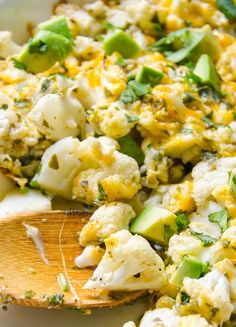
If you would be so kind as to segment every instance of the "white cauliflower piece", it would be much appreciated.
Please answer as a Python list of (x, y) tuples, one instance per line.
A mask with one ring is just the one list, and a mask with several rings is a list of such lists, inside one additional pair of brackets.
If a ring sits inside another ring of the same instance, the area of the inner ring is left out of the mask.
[(79, 35), (79, 36), (76, 37), (74, 41), (75, 44), (73, 49), (76, 56), (82, 57), (84, 59), (90, 59), (92, 54), (94, 54), (102, 50), (101, 45), (100, 43), (95, 41), (91, 38)]
[(204, 202), (212, 198), (212, 193), (218, 186), (228, 185), (229, 181), (229, 176), (230, 166), (236, 164), (235, 158), (224, 158), (224, 160), (220, 159), (213, 162), (209, 161), (203, 161), (199, 163), (193, 168), (192, 172), (193, 182), (194, 180), (193, 187), (193, 197), (196, 202), (198, 206), (203, 206)]
[(14, 110), (9, 109), (3, 110), (5, 109), (0, 109), (0, 137), (2, 138), (8, 136), (12, 127), (18, 120), (16, 112), (12, 111)]
[(126, 230), (122, 230), (115, 233), (105, 240), (106, 251), (101, 261), (88, 282), (84, 286), (85, 289), (96, 289), (119, 290), (135, 290), (148, 289), (159, 290), (166, 284), (166, 277), (164, 263), (157, 253), (153, 250), (148, 242), (140, 236), (132, 234)]
[(214, 264), (226, 258), (230, 259), (231, 260), (236, 260), (236, 253), (235, 249), (236, 243), (236, 226), (231, 226), (222, 234), (221, 239), (216, 242), (211, 248), (210, 258), (209, 263)]
[(12, 41), (12, 33), (8, 31), (0, 31), (0, 58), (6, 59), (8, 56), (19, 53), (21, 50), (21, 46), (17, 45), (16, 43)]
[(224, 81), (236, 81), (236, 72), (235, 74), (236, 68), (236, 60), (235, 56), (236, 46), (236, 42), (233, 43), (233, 44), (227, 47), (227, 48), (222, 54), (217, 64), (217, 69), (221, 77)]
[(207, 320), (215, 322), (219, 324), (229, 320), (233, 310), (233, 306), (230, 301), (230, 285), (226, 277), (221, 273), (217, 270), (213, 270), (207, 274), (203, 277), (199, 279), (184, 278), (183, 286), (180, 291), (187, 294), (190, 298), (189, 303), (181, 303), (181, 295), (177, 299), (178, 305), (178, 309), (186, 314), (186, 310), (188, 312), (201, 313)]
[(209, 214), (216, 212), (217, 212), (223, 209), (222, 206), (218, 205), (217, 203), (213, 201), (209, 201), (202, 207), (196, 212), (192, 213), (189, 217), (191, 223), (189, 224), (189, 228), (194, 231), (209, 235), (216, 239), (220, 238), (221, 234), (221, 231), (219, 225), (215, 223), (209, 221)]
[(75, 137), (84, 132), (85, 126), (85, 114), (84, 110), (78, 99), (73, 95), (70, 89), (65, 95), (53, 94), (48, 94), (42, 97), (36, 104), (32, 110), (28, 115), (29, 121), (33, 122), (37, 127), (41, 133), (51, 140), (56, 141), (68, 136)]
[(178, 235), (173, 235), (170, 239), (169, 243), (169, 247), (167, 253), (172, 259), (174, 263), (179, 263), (184, 255), (190, 255), (195, 256), (201, 259), (202, 261), (207, 262), (209, 259), (209, 251), (211, 251), (207, 248), (204, 248), (201, 241), (197, 238), (192, 235), (191, 235), (189, 231), (183, 231), (185, 232), (182, 232)]
[[(93, 125), (96, 131), (100, 134), (104, 134), (109, 137), (115, 138), (115, 139), (119, 138), (128, 134), (133, 127), (137, 123), (138, 117), (131, 114), (125, 108), (123, 103), (119, 101), (110, 103), (107, 107), (102, 105), (100, 106), (94, 106), (90, 112), (88, 118), (89, 122)], [(133, 117), (137, 118), (137, 120), (132, 120)]]
[(83, 251), (82, 254), (76, 257), (75, 260), (75, 265), (79, 268), (83, 269), (84, 268), (95, 266), (97, 266), (101, 260), (103, 255), (105, 251), (101, 247), (92, 245), (88, 245)]
[(16, 214), (23, 214), (28, 212), (43, 211), (47, 211), (51, 210), (51, 201), (45, 196), (41, 194), (41, 192), (34, 190), (30, 190), (24, 193), (18, 189), (14, 189), (7, 194), (0, 203), (0, 219), (6, 219), (10, 216)]
[(206, 319), (202, 317), (198, 314), (190, 315), (181, 317), (178, 314), (174, 309), (164, 308), (157, 308), (159, 309), (151, 310), (147, 311), (144, 315), (140, 323), (139, 327), (155, 327), (159, 326), (166, 327), (190, 327), (188, 326), (195, 327), (208, 327), (213, 326), (208, 323)]
[[(106, 200), (111, 201), (116, 201), (124, 199), (131, 199), (138, 190), (140, 186), (139, 185), (140, 176), (138, 164), (134, 159), (117, 151), (118, 143), (115, 141), (106, 137), (95, 138), (90, 137), (80, 143), (78, 152), (79, 158), (81, 162), (81, 166), (74, 180), (73, 187), (73, 194), (75, 199), (88, 204), (92, 204), (96, 202), (102, 203)], [(110, 147), (109, 145), (104, 143), (110, 143)]]
[(227, 259), (225, 259), (219, 262), (214, 265), (214, 269), (216, 269), (226, 276), (229, 282), (230, 286), (230, 295), (232, 300), (236, 301), (236, 268), (234, 264), (231, 260)]
[(135, 323), (132, 321), (128, 321), (130, 322), (126, 322), (123, 326), (124, 327), (136, 327)]
[(47, 149), (44, 153), (41, 160), (41, 168), (39, 172), (34, 176), (33, 180), (38, 183), (41, 188), (47, 191), (53, 195), (58, 195), (66, 198), (71, 199), (72, 195), (72, 186), (73, 180), (75, 176), (80, 165), (80, 162), (77, 154), (77, 150), (80, 144), (78, 139), (70, 137), (68, 137), (58, 141)]
[(117, 202), (119, 203), (111, 203), (107, 205), (102, 206), (94, 212), (89, 221), (83, 228), (80, 233), (80, 237), (79, 241), (81, 246), (85, 246), (89, 244), (98, 244), (111, 234), (120, 230), (124, 229), (128, 229), (130, 220), (135, 217), (135, 213), (130, 205)]

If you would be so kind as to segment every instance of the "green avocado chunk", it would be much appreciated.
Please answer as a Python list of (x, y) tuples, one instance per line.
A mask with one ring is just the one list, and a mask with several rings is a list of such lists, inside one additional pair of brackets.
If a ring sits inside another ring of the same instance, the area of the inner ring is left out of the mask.
[(137, 74), (135, 80), (140, 83), (145, 84), (149, 84), (153, 87), (158, 84), (159, 84), (162, 79), (164, 75), (161, 71), (158, 71), (154, 69), (147, 66), (142, 66), (138, 73)]
[(104, 49), (108, 55), (110, 55), (114, 52), (116, 51), (120, 53), (124, 58), (129, 58), (135, 55), (139, 50), (139, 46), (136, 42), (130, 35), (123, 31), (119, 29), (115, 29), (110, 31), (105, 38), (103, 42), (103, 45)]
[(207, 271), (207, 264), (202, 262), (197, 258), (189, 255), (190, 256), (185, 256), (180, 264), (176, 270), (171, 277), (170, 282), (170, 283), (174, 284), (179, 287), (182, 286), (183, 280), (186, 276), (187, 277), (194, 279), (198, 279), (201, 275)]
[(201, 83), (209, 85), (218, 91), (220, 91), (220, 79), (215, 67), (211, 59), (208, 54), (205, 54), (201, 55), (197, 62), (195, 67), (193, 73), (201, 79)]
[(160, 243), (162, 245), (167, 245), (170, 237), (177, 232), (177, 228), (175, 223), (176, 215), (170, 211), (156, 206), (148, 206), (143, 210), (130, 227), (130, 231), (133, 233), (138, 234), (149, 240)]
[(118, 141), (120, 145), (120, 152), (129, 156), (133, 158), (137, 161), (140, 166), (143, 164), (144, 160), (144, 154), (141, 149), (139, 145), (137, 144), (133, 138), (128, 135), (127, 135), (118, 139)]
[(50, 31), (51, 32), (61, 35), (70, 40), (72, 40), (72, 36), (69, 28), (65, 17), (63, 16), (59, 16), (52, 19), (51, 19), (39, 24), (38, 26), (38, 30)]
[(70, 40), (59, 34), (54, 33), (49, 31), (39, 31), (33, 38), (26, 46), (20, 54), (18, 55), (17, 60), (26, 66), (28, 71), (34, 73), (38, 73), (44, 71), (48, 69), (52, 66), (58, 61), (65, 59), (67, 55), (71, 52), (72, 48), (72, 44)]

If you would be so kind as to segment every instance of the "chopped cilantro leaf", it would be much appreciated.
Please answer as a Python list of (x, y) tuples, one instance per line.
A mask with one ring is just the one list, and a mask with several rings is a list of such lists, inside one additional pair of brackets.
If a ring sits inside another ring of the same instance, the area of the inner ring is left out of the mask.
[(128, 103), (132, 103), (138, 100), (138, 98), (146, 94), (151, 92), (151, 88), (150, 85), (146, 84), (142, 84), (135, 81), (136, 80), (133, 80), (129, 81), (127, 86), (126, 88), (121, 95), (120, 100), (122, 102), (126, 104)]
[(185, 214), (187, 213), (182, 212), (178, 212), (177, 211), (176, 216), (175, 222), (178, 230), (178, 232), (180, 232), (186, 229), (189, 223), (189, 220), (187, 215)]
[(25, 290), (24, 297), (24, 298), (29, 300), (33, 298), (36, 294), (35, 292), (31, 290), (27, 290), (26, 292)]
[(37, 181), (31, 180), (29, 185), (30, 185), (31, 188), (35, 189), (39, 189), (40, 187), (39, 183)]
[(97, 201), (100, 202), (104, 202), (106, 198), (107, 197), (102, 185), (101, 182), (99, 182), (97, 183), (98, 189), (98, 194)]
[(219, 10), (230, 20), (235, 20), (236, 18), (236, 6), (234, 1), (232, 0), (216, 0), (216, 3)]
[(64, 300), (64, 295), (60, 293), (56, 293), (58, 294), (55, 294), (51, 296), (50, 296), (47, 298), (49, 305), (54, 306), (55, 306), (63, 304)]
[(210, 236), (211, 235), (202, 234), (204, 233), (195, 232), (191, 230), (192, 231), (190, 231), (192, 235), (199, 239), (202, 243), (204, 247), (206, 247), (210, 246), (216, 242), (216, 239)]
[(228, 215), (228, 210), (225, 208), (223, 208), (223, 209), (217, 212), (212, 213), (208, 215), (208, 218), (210, 222), (213, 222), (218, 224), (222, 232), (224, 232), (225, 231), (227, 227)]
[(29, 47), (29, 53), (32, 54), (38, 53), (42, 54), (46, 52), (48, 48), (48, 45), (41, 40), (39, 40), (39, 42), (35, 44), (34, 42), (34, 44), (30, 44)]
[(180, 295), (181, 303), (182, 304), (188, 304), (190, 301), (190, 297), (187, 293), (183, 292), (182, 291)]
[(42, 92), (46, 92), (49, 87), (51, 82), (50, 79), (46, 78), (42, 83), (41, 86), (41, 90)]
[(7, 110), (8, 108), (8, 104), (2, 104), (1, 108), (0, 109)]

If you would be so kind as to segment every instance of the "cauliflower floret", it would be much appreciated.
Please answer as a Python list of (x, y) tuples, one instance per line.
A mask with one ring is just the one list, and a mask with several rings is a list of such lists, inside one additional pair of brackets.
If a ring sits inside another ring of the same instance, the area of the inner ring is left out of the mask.
[(226, 258), (233, 260), (236, 260), (236, 253), (235, 249), (236, 245), (236, 226), (231, 226), (223, 233), (220, 240), (214, 244), (215, 245), (211, 247), (211, 253), (209, 263), (214, 264)]
[(76, 257), (75, 260), (75, 264), (77, 267), (82, 269), (85, 268), (93, 266), (97, 266), (101, 260), (103, 255), (105, 251), (101, 247), (92, 245), (88, 245), (83, 251), (82, 254)]
[(11, 55), (16, 54), (21, 51), (21, 46), (17, 45), (16, 43), (12, 41), (12, 33), (8, 31), (0, 31), (0, 58), (2, 58), (4, 59)]
[(199, 163), (193, 168), (192, 172), (193, 182), (194, 180), (193, 187), (193, 197), (196, 202), (198, 206), (202, 206), (206, 200), (212, 199), (212, 193), (217, 187), (229, 184), (229, 173), (231, 165), (236, 165), (236, 158), (234, 157), (232, 158), (226, 158), (217, 160), (213, 162), (211, 161), (203, 161)]
[(153, 24), (152, 20), (155, 16), (157, 8), (156, 9), (155, 5), (153, 1), (150, 6), (150, 1), (146, 0), (126, 0), (121, 2), (121, 8), (126, 12), (129, 14), (131, 20), (132, 20), (133, 24), (137, 24), (140, 28), (146, 32), (152, 32), (153, 30)]
[(166, 277), (164, 265), (162, 260), (145, 239), (137, 235), (132, 235), (129, 231), (123, 230), (115, 233), (105, 240), (106, 251), (101, 261), (89, 281), (85, 284), (84, 288), (89, 289), (125, 290), (135, 290), (148, 289), (159, 290), (166, 284)]
[(90, 109), (94, 105), (104, 100), (109, 99), (113, 101), (117, 100), (125, 88), (126, 86), (126, 76), (123, 69), (119, 66), (113, 64), (111, 58), (104, 59), (102, 53), (99, 57), (90, 62), (91, 67), (87, 67), (86, 71), (82, 71), (75, 77), (78, 83), (77, 96), (86, 109)]
[(202, 317), (198, 314), (191, 315), (183, 317), (179, 316), (177, 312), (175, 310), (167, 308), (157, 308), (159, 309), (151, 310), (147, 311), (144, 315), (140, 323), (139, 327), (155, 327), (159, 326), (166, 327), (190, 327), (188, 326), (195, 327), (208, 327), (212, 326), (207, 322), (205, 318)]
[(28, 119), (35, 124), (41, 133), (45, 135), (50, 140), (56, 141), (68, 136), (75, 137), (84, 132), (85, 126), (85, 113), (83, 108), (80, 103), (72, 93), (72, 90), (69, 90), (65, 95), (53, 94), (48, 94), (42, 97), (36, 104), (32, 110), (28, 115)]
[(85, 246), (89, 244), (98, 244), (111, 234), (120, 230), (124, 229), (128, 229), (130, 220), (135, 217), (135, 213), (130, 205), (117, 202), (119, 203), (111, 203), (107, 205), (104, 205), (95, 211), (91, 217), (89, 221), (83, 228), (80, 234), (80, 239), (79, 241), (81, 246)]
[(8, 136), (9, 133), (14, 124), (17, 123), (18, 120), (16, 112), (10, 109), (4, 110), (5, 109), (0, 109), (0, 137), (2, 138)]
[[(91, 137), (80, 143), (79, 152), (79, 158), (81, 161), (81, 166), (75, 179), (73, 185), (73, 193), (74, 197), (82, 202), (89, 204), (96, 202), (102, 203), (106, 200), (111, 201), (115, 201), (123, 199), (131, 199), (139, 189), (139, 184), (140, 176), (138, 163), (132, 158), (115, 150), (118, 145), (114, 146), (115, 141), (106, 137), (95, 138)], [(113, 144), (110, 147), (102, 144), (106, 140)]]
[(34, 190), (30, 190), (24, 193), (18, 189), (14, 189), (8, 193), (0, 203), (0, 218), (3, 219), (15, 214), (24, 214), (28, 212), (43, 211), (47, 211), (51, 210), (51, 201), (47, 197), (43, 195), (38, 191)]
[(144, 204), (155, 204), (160, 203), (163, 207), (171, 211), (176, 212), (180, 211), (191, 212), (195, 209), (195, 204), (192, 198), (192, 181), (186, 181), (181, 183), (170, 185), (160, 185), (157, 189), (152, 192), (150, 197)]
[(34, 176), (33, 180), (38, 183), (41, 188), (49, 192), (53, 195), (58, 195), (66, 198), (71, 199), (72, 195), (72, 186), (73, 180), (75, 176), (80, 165), (80, 162), (77, 154), (77, 150), (80, 144), (78, 139), (70, 137), (68, 137), (58, 141), (47, 149), (44, 153), (41, 160), (41, 166), (39, 170), (35, 176)]
[[(188, 314), (192, 312), (199, 313), (208, 320), (221, 324), (224, 322), (229, 320), (233, 310), (233, 306), (230, 301), (230, 285), (226, 277), (221, 273), (217, 270), (212, 270), (214, 271), (210, 272), (203, 277), (199, 279), (184, 278), (183, 286), (179, 295), (177, 298), (177, 307), (179, 311), (183, 314)], [(180, 298), (183, 298), (183, 293), (190, 297), (188, 303), (182, 303)]]
[(219, 262), (214, 265), (214, 269), (216, 269), (226, 276), (230, 284), (230, 295), (232, 300), (236, 301), (236, 268), (234, 264), (231, 260), (227, 259), (225, 259)]
[(91, 38), (78, 35), (74, 41), (75, 45), (74, 47), (74, 51), (75, 55), (83, 58), (84, 59), (90, 59), (92, 54), (93, 55), (102, 50), (100, 43), (95, 41)]
[(123, 103), (119, 101), (110, 104), (106, 106), (107, 105), (94, 106), (89, 113), (88, 119), (90, 123), (94, 126), (95, 130), (100, 134), (104, 134), (109, 137), (115, 138), (119, 138), (129, 133), (130, 131), (138, 121), (138, 117), (134, 115), (130, 114), (128, 110), (126, 110)]
[(191, 235), (189, 231), (186, 231), (182, 232), (178, 235), (173, 235), (170, 239), (169, 243), (169, 247), (167, 253), (172, 259), (174, 263), (179, 263), (184, 255), (192, 255), (197, 257), (201, 259), (202, 261), (207, 262), (209, 259), (209, 250), (208, 248), (204, 248), (201, 241), (197, 238), (192, 235)]
[(128, 321), (130, 322), (126, 322), (123, 326), (124, 327), (136, 327), (135, 323), (132, 321)]
[(218, 239), (221, 235), (221, 231), (219, 225), (215, 223), (209, 221), (209, 214), (211, 214), (215, 212), (217, 212), (223, 209), (222, 207), (213, 201), (209, 201), (205, 206), (201, 207), (198, 211), (193, 213), (189, 216), (190, 222), (191, 222), (189, 226), (191, 230), (212, 236), (214, 238)]

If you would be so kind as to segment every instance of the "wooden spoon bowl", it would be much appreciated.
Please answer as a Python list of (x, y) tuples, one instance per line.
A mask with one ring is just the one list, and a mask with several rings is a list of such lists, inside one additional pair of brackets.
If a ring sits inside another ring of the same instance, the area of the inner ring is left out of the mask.
[[(0, 221), (0, 299), (3, 306), (9, 303), (14, 303), (27, 306), (36, 307), (51, 307), (60, 308), (64, 307), (78, 309), (98, 307), (111, 307), (120, 305), (134, 301), (145, 293), (144, 291), (126, 292), (116, 292), (109, 296), (102, 295), (101, 292), (94, 290), (86, 290), (82, 288), (92, 274), (93, 269), (75, 269), (74, 260), (76, 256), (80, 255), (83, 249), (79, 246), (78, 239), (78, 233), (89, 220), (89, 214), (76, 211), (51, 211), (14, 216)], [(39, 252), (31, 238), (27, 238), (26, 229), (23, 223), (36, 227), (40, 230), (46, 258), (48, 259), (49, 265), (46, 265), (41, 258)], [(70, 291), (66, 292), (62, 292), (56, 277), (62, 272), (68, 279), (70, 286)], [(57, 299), (62, 299), (56, 306), (53, 300), (56, 294)]]

